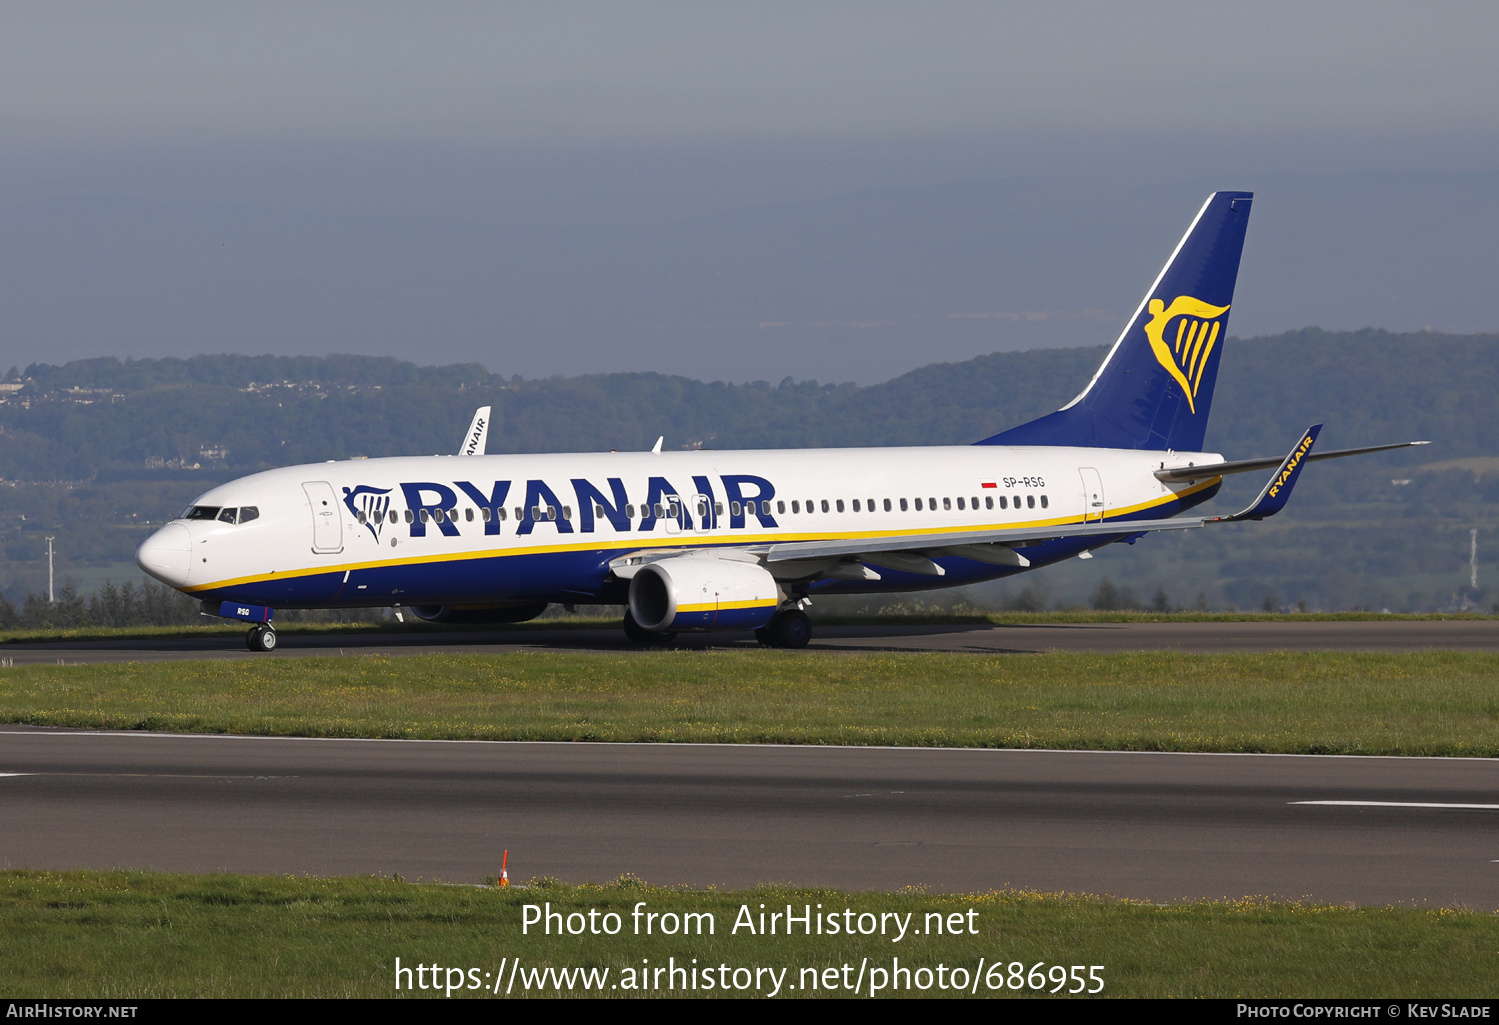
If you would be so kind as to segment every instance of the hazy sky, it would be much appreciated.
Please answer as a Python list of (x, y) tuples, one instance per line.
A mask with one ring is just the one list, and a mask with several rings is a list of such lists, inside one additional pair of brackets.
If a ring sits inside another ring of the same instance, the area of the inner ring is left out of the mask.
[[(921, 229), (831, 215), (816, 204), (865, 203), (871, 217), (901, 219), (944, 195), (943, 233), (963, 255), (941, 282), (1043, 233), (1059, 253), (1120, 245), (1075, 309), (1098, 311), (1097, 334), (1028, 335), (1009, 321), (924, 346), (899, 324), (930, 312), (931, 280), (891, 272), (913, 290), (879, 316), (896, 324), (848, 378), (1016, 345), (1110, 341), (1115, 302), (1149, 282), (1161, 240), (1128, 226), (1169, 221), (1173, 241), (1207, 188), (1284, 185), (1287, 203), (1303, 211), (1340, 174), (1380, 177), (1378, 215), (1439, 206), (1452, 175), (1499, 170), (1499, 90), (1492, 59), (1499, 7), (1491, 3), (510, 3), (48, 3), (0, 5), (0, 225), (11, 233), (0, 245), (0, 361), (22, 363), (95, 354), (354, 350), (512, 365), (525, 374), (675, 368), (700, 376), (837, 376), (851, 350), (819, 328), (755, 356), (759, 335), (725, 342), (704, 324), (860, 322), (856, 283), (832, 273), (797, 293), (769, 247), (752, 242), (762, 220), (777, 223), (775, 245), (853, 262), (884, 245), (912, 246)], [(1361, 295), (1331, 296), (1321, 323), (1499, 330), (1499, 313), (1469, 307), (1443, 322), (1453, 303), (1421, 285), (1408, 308), (1368, 310)], [(1470, 275), (1495, 249), (1450, 209), (1428, 227), (1421, 248)], [(1036, 311), (1056, 302), (1020, 271), (986, 307), (979, 281), (951, 313)], [(1102, 189), (1135, 211), (1106, 227), (1063, 214)], [(1360, 209), (1351, 205), (1316, 229), (1332, 262)], [(1387, 271), (1408, 286), (1411, 270), (1392, 242), (1388, 263), (1362, 253), (1358, 280)], [(1292, 296), (1257, 326), (1277, 331), (1316, 308)], [(987, 202), (1007, 212), (980, 243), (960, 237)], [(1270, 269), (1307, 255), (1255, 249), (1257, 222), (1246, 257)], [(671, 282), (718, 259), (728, 282)], [(1040, 204), (1005, 182), (1057, 183)], [(994, 182), (993, 195), (952, 199), (952, 188)], [(1273, 222), (1277, 196), (1263, 191), (1255, 218)], [(203, 256), (216, 244), (234, 258), (218, 266)], [(1354, 277), (1332, 267), (1326, 289)], [(1263, 237), (1295, 240), (1289, 223)]]
[(0, 75), (4, 136), (11, 146), (356, 140), (478, 146), (668, 142), (687, 140), (922, 139), (1031, 133), (1171, 136), (1184, 131), (1224, 134), (1463, 132), (1495, 123), (1499, 102), (1491, 60), (1499, 13), (1492, 3), (895, 3), (280, 3), (46, 3), (8, 2), (0, 12)]

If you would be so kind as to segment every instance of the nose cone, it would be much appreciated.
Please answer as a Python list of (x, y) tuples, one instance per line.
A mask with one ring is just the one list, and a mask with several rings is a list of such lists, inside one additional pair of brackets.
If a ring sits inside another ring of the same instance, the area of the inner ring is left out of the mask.
[(141, 544), (136, 553), (136, 560), (141, 569), (153, 577), (175, 588), (180, 588), (186, 584), (191, 562), (191, 535), (184, 525), (173, 522), (157, 531)]

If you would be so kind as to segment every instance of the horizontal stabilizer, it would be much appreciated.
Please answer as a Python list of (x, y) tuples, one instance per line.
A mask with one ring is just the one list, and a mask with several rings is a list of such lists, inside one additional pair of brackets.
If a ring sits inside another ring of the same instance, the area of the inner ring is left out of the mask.
[[(1152, 473), (1157, 479), (1167, 482), (1193, 481), (1212, 477), (1260, 470), (1277, 466), (1283, 461), (1281, 457), (1260, 458), (1158, 469)], [(1392, 450), (1407, 447), (1428, 445), (1430, 441), (1412, 441), (1406, 442), (1356, 448), (1333, 450), (1307, 455), (1305, 461), (1310, 462)]]

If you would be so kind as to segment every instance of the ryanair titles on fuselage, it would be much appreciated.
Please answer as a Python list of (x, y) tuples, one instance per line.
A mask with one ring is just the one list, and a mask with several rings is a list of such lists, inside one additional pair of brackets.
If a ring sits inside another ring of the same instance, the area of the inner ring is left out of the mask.
[[(606, 477), (607, 491), (586, 478), (570, 478), (567, 488), (577, 501), (577, 524), (573, 523), (571, 504), (559, 497), (558, 490), (543, 479), (501, 480), (479, 483), (470, 480), (402, 482), (392, 489), (362, 485), (342, 488), (344, 505), (378, 541), (384, 528), (405, 523), (409, 537), (425, 537), (430, 526), (448, 537), (461, 533), (454, 518), (462, 494), (477, 509), (487, 535), (499, 535), (513, 508), (516, 535), (529, 535), (539, 525), (554, 526), (559, 534), (592, 533), (600, 516), (617, 531), (650, 532), (661, 519), (670, 518), (685, 529), (693, 529), (695, 511), (705, 528), (718, 527), (726, 514), (730, 529), (744, 528), (748, 516), (756, 519), (762, 528), (773, 529), (777, 524), (770, 504), (777, 491), (765, 477), (749, 474), (719, 474), (717, 489), (708, 475), (691, 475), (694, 491), (684, 493), (664, 476), (649, 476), (637, 526), (627, 508), (633, 504), (621, 477)], [(397, 490), (404, 501), (404, 515), (393, 507)]]

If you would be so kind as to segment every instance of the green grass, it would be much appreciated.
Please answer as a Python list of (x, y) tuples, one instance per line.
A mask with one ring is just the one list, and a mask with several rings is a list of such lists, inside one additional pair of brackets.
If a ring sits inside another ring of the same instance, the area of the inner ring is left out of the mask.
[[(452, 996), (490, 996), (493, 975), (519, 958), (521, 968), (608, 968), (606, 987), (620, 984), (629, 969), (689, 965), (784, 969), (782, 996), (849, 995), (845, 992), (786, 988), (811, 979), (802, 969), (879, 968), (889, 971), (894, 957), (910, 969), (1002, 964), (995, 981), (1006, 984), (1011, 963), (1101, 965), (1105, 997), (1231, 997), (1492, 998), (1499, 989), (1499, 915), (1415, 908), (1364, 908), (1251, 900), (1160, 905), (1082, 896), (1007, 891), (974, 895), (852, 893), (774, 886), (741, 891), (662, 889), (624, 878), (604, 887), (548, 885), (508, 890), (406, 883), (395, 880), (0, 871), (0, 987), (10, 998), (289, 997), (394, 997), (396, 957), (404, 967), (474, 968), (482, 991), (459, 989)], [(963, 934), (889, 936), (767, 936), (731, 931), (741, 909), (780, 911), (789, 903), (796, 909), (911, 914), (910, 927), (923, 928), (928, 914), (959, 915)], [(555, 911), (621, 915), (617, 936), (522, 934), (523, 904), (547, 904)], [(643, 900), (646, 912), (709, 912), (715, 917), (712, 936), (633, 935), (631, 911)], [(1032, 989), (990, 991), (981, 981), (979, 995), (1034, 995)], [(527, 995), (520, 973), (511, 996)], [(530, 995), (556, 995), (555, 982)], [(411, 995), (446, 998), (430, 989)]]
[(38, 725), (312, 736), (602, 741), (727, 742), (1475, 756), (1499, 756), (1499, 654), (1452, 652), (1392, 654), (1302, 653), (1194, 655), (1180, 653), (975, 655), (717, 650), (278, 659), (0, 668), (0, 721)]

